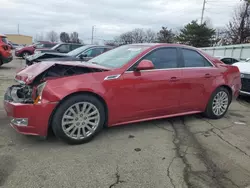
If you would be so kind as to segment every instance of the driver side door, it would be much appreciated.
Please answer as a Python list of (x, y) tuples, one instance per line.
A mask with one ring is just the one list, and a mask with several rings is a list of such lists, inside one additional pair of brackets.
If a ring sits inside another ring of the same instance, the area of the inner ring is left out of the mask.
[[(116, 88), (114, 101), (113, 100), (114, 108), (114, 115), (118, 120), (123, 121), (131, 121), (141, 119), (164, 116), (173, 114), (178, 113), (178, 109), (180, 100), (180, 89), (181, 85), (179, 81), (180, 81), (181, 72), (180, 68), (178, 50), (175, 48), (160, 48), (155, 50), (154, 50), (132, 66), (131, 68), (124, 73), (118, 83), (116, 83), (120, 86)], [(143, 59), (149, 60), (153, 63), (155, 68), (151, 70), (134, 71), (134, 69)], [(119, 112), (122, 108), (123, 113), (122, 114)]]

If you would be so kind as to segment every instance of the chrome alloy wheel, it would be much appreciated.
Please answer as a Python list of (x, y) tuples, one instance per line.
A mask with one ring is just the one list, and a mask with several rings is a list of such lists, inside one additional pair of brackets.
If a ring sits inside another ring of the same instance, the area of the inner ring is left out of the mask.
[(97, 128), (100, 121), (100, 115), (99, 111), (96, 106), (91, 103), (87, 102), (79, 102), (69, 107), (65, 112), (62, 118), (61, 124), (64, 132), (69, 138), (80, 140), (90, 136), (94, 133)]
[(216, 116), (220, 116), (224, 114), (226, 112), (229, 102), (229, 98), (228, 94), (224, 91), (221, 91), (217, 93), (213, 100), (212, 108), (213, 112)]

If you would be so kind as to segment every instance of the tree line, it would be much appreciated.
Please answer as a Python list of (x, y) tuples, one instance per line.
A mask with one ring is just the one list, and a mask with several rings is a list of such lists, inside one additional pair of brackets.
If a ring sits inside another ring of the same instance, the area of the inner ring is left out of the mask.
[[(125, 32), (114, 38), (114, 40), (106, 42), (106, 45), (110, 45), (114, 46), (127, 44), (138, 43), (151, 43), (155, 42), (160, 43), (179, 43), (193, 46), (198, 47), (205, 47), (219, 45), (239, 44), (246, 43), (250, 43), (250, 0), (242, 0), (243, 2), (236, 8), (232, 17), (228, 24), (222, 28), (213, 28), (209, 22), (210, 21), (206, 21), (201, 24), (200, 25), (196, 19), (192, 21), (179, 30), (175, 31), (167, 26), (163, 26), (157, 33), (151, 29), (136, 28), (130, 31)], [(46, 34), (46, 38), (41, 35), (36, 36), (36, 40), (44, 40), (44, 38), (52, 42), (57, 42), (60, 40), (61, 42), (82, 43), (82, 41), (80, 40), (77, 32), (70, 33), (62, 32), (58, 35), (55, 31), (51, 31)]]
[(229, 23), (223, 28), (213, 28), (209, 22), (210, 21), (206, 21), (200, 25), (195, 19), (186, 25), (178, 31), (174, 31), (166, 26), (163, 26), (160, 31), (156, 32), (152, 30), (148, 29), (147, 30), (139, 28), (121, 34), (114, 39), (113, 44), (119, 45), (135, 43), (144, 43), (148, 42), (150, 43), (154, 42), (163, 43), (179, 43), (193, 46), (198, 47), (205, 47), (219, 45), (239, 44), (246, 43), (250, 43), (250, 18), (249, 20), (250, 12), (250, 0), (242, 0), (244, 1), (240, 6), (236, 8), (233, 16)]
[(79, 34), (77, 32), (73, 32), (69, 34), (70, 33), (65, 32), (61, 32), (59, 36), (58, 33), (54, 31), (51, 31), (46, 33), (45, 38), (43, 34), (37, 35), (35, 37), (35, 41), (40, 41), (47, 40), (51, 42), (59, 42), (59, 41), (67, 43), (82, 43), (82, 42), (79, 38)]

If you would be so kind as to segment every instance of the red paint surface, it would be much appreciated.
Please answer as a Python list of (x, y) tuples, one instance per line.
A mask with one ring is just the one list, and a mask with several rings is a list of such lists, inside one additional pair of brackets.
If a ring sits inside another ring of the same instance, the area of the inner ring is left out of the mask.
[[(21, 132), (27, 134), (46, 135), (51, 114), (56, 107), (56, 103), (70, 95), (79, 92), (89, 92), (97, 95), (105, 101), (108, 111), (108, 125), (113, 126), (123, 124), (148, 120), (202, 112), (204, 111), (211, 95), (214, 90), (222, 85), (231, 88), (234, 97), (237, 97), (241, 84), (239, 71), (237, 67), (226, 65), (214, 58), (204, 54), (214, 65), (214, 67), (194, 68), (182, 68), (162, 70), (142, 71), (132, 71), (126, 72), (126, 70), (144, 55), (153, 49), (163, 46), (175, 46), (179, 47), (180, 45), (161, 44), (153, 46), (143, 52), (129, 62), (121, 68), (108, 70), (101, 72), (51, 79), (47, 80), (47, 84), (44, 90), (42, 104), (34, 105), (25, 105), (9, 103), (4, 103), (9, 116), (16, 117), (30, 117), (30, 123), (29, 128), (16, 128)], [(31, 68), (32, 72), (26, 70), (24, 75), (19, 75), (21, 79), (30, 75), (34, 76), (34, 72), (41, 72), (41, 66), (47, 66), (41, 64), (39, 69), (35, 66)], [(107, 77), (112, 75), (122, 75), (118, 78), (113, 80), (103, 80)]]

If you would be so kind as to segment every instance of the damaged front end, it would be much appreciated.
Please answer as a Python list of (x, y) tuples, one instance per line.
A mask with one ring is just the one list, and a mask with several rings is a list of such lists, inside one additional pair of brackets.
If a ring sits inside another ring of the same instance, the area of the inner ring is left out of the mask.
[(14, 85), (10, 87), (9, 87), (6, 92), (4, 98), (5, 101), (17, 103), (33, 103), (34, 101), (34, 99), (32, 97), (33, 92), (33, 88), (31, 86), (27, 85)]
[(36, 104), (41, 102), (43, 89), (45, 88), (47, 80), (50, 79), (62, 77), (66, 77), (83, 74), (90, 73), (106, 71), (105, 69), (94, 67), (88, 67), (78, 63), (76, 64), (72, 63), (72, 65), (65, 63), (58, 64), (56, 63), (47, 63), (43, 62), (24, 68), (18, 72), (15, 78), (19, 85), (14, 85), (8, 88), (5, 94), (4, 99), (6, 101), (15, 103)]

